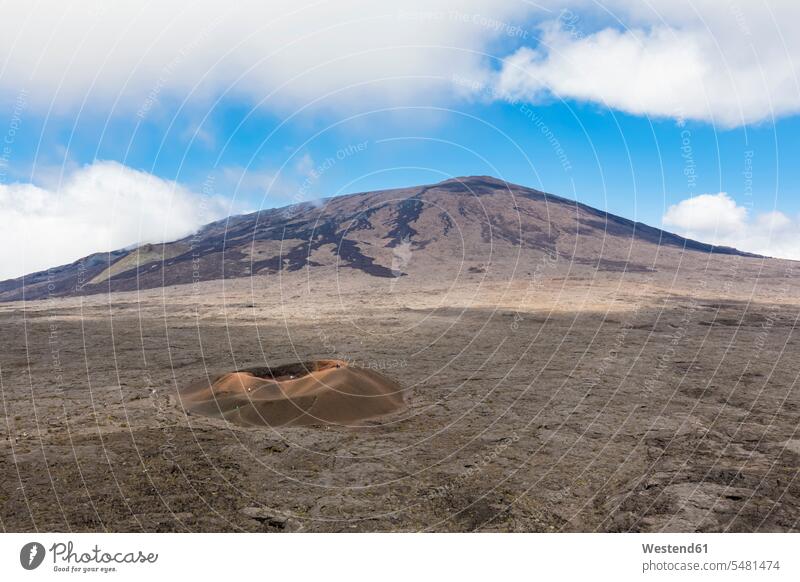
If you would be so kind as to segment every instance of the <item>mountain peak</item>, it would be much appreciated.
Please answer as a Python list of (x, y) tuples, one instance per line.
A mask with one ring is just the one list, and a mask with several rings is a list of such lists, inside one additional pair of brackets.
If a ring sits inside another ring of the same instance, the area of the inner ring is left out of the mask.
[(509, 182), (489, 175), (470, 175), (466, 176), (457, 176), (442, 181), (436, 184), (442, 184), (455, 183), (468, 184), (479, 183), (483, 184), (490, 183), (499, 186), (514, 185)]
[(449, 189), (470, 189), (491, 188), (497, 190), (520, 189), (523, 187), (489, 175), (473, 175), (471, 176), (463, 176), (453, 177), (431, 185), (428, 187), (433, 187)]
[(613, 271), (646, 271), (678, 264), (684, 252), (746, 255), (737, 251), (703, 244), (581, 204), (488, 176), (453, 177), (435, 184), (342, 196), (326, 200), (323, 205), (306, 204), (240, 216), (208, 225), (190, 237), (169, 243), (96, 254), (66, 266), (0, 283), (0, 301), (132, 290), (191, 283), (202, 280), (271, 275), (284, 271), (339, 269), (359, 271), (372, 277), (391, 279), (414, 275), (427, 278), (461, 273), (483, 273), (490, 263), (493, 277), (528, 269), (548, 257), (561, 256), (565, 265)]

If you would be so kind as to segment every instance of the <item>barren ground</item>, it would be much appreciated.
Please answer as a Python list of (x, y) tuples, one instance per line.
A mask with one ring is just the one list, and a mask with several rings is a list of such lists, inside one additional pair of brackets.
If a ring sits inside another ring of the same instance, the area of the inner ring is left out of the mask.
[[(0, 430), (0, 526), (7, 531), (695, 531), (783, 531), (800, 529), (800, 457), (797, 320), (800, 289), (785, 262), (755, 276), (758, 264), (702, 276), (601, 273), (489, 283), (473, 273), (455, 287), (446, 281), (402, 278), (393, 283), (350, 271), (333, 286), (299, 275), (206, 283), (151, 291), (0, 305), (0, 374), (3, 410)], [(407, 411), (353, 428), (245, 428), (184, 412), (176, 387), (205, 375), (238, 368), (331, 357), (344, 358), (356, 365), (376, 368), (408, 389)]]

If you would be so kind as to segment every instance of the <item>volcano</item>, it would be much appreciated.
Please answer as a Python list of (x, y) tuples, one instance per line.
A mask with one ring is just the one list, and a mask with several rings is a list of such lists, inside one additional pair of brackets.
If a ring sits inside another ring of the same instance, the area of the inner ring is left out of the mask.
[(556, 255), (572, 267), (606, 271), (642, 271), (670, 269), (682, 261), (685, 253), (755, 257), (730, 248), (713, 246), (688, 239), (554, 195), (487, 176), (453, 178), (436, 184), (354, 194), (231, 217), (205, 226), (193, 235), (173, 242), (93, 254), (75, 262), (0, 283), (0, 301), (27, 300), (156, 288), (211, 280), (273, 275), (281, 271), (336, 269), (342, 277), (351, 269), (375, 278), (396, 279), (415, 273), (430, 277), (452, 277), (455, 272), (508, 274)]

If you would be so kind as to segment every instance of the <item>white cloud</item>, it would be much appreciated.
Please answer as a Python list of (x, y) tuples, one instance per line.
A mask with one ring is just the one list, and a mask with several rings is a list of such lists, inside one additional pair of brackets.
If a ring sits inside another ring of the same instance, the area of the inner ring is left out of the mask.
[(44, 188), (31, 184), (0, 185), (0, 260), (0, 280), (71, 262), (94, 252), (118, 249), (140, 243), (169, 241), (189, 235), (202, 225), (226, 216), (231, 202), (218, 196), (197, 194), (178, 184), (113, 162), (95, 162), (69, 174), (59, 187)]
[(298, 175), (307, 176), (315, 168), (316, 164), (314, 160), (310, 154), (307, 152), (297, 158), (295, 165), (295, 169)]
[(725, 2), (702, 0), (657, 0), (647, 3), (624, 0), (607, 0), (606, 7), (619, 20), (614, 26), (591, 31), (578, 12), (570, 12), (570, 17), (551, 20), (541, 26), (541, 45), (535, 48), (523, 47), (507, 58), (496, 81), (498, 94), (518, 99), (534, 100), (551, 95), (561, 98), (582, 100), (634, 114), (712, 121), (727, 127), (754, 122), (800, 111), (800, 87), (797, 72), (800, 65), (800, 37), (787, 27), (800, 19), (800, 4), (790, 0), (765, 4), (754, 2)]
[(709, 233), (724, 236), (734, 235), (744, 227), (747, 221), (747, 209), (739, 206), (725, 193), (717, 194), (703, 194), (684, 200), (678, 204), (670, 207), (664, 216), (664, 223), (670, 226), (676, 226), (687, 231)]
[(0, 72), (0, 89), (12, 96), (25, 87), (28, 102), (58, 109), (103, 105), (104, 116), (112, 107), (126, 115), (156, 116), (163, 102), (216, 98), (224, 94), (288, 113), (319, 99), (313, 108), (358, 110), (399, 105), (447, 103), (465, 97), (464, 87), (449, 82), (454, 78), (469, 79), (478, 84), (494, 83), (497, 90), (520, 99), (535, 100), (545, 95), (589, 101), (635, 114), (699, 119), (734, 126), (800, 111), (800, 91), (797, 74), (800, 57), (800, 37), (790, 27), (800, 19), (800, 4), (794, 0), (760, 2), (705, 0), (603, 0), (540, 0), (535, 3), (517, 0), (410, 0), (400, 3), (365, 0), (246, 0), (224, 3), (210, 1), (149, 3), (127, 0), (115, 2), (43, 0), (8, 4), (0, 21), (0, 52), (5, 56)]
[(400, 4), (368, 0), (288, 0), (221, 2), (212, 1), (145, 3), (129, 0), (108, 3), (93, 1), (66, 2), (48, 0), (40, 2), (16, 2), (4, 7), (0, 27), (0, 51), (5, 61), (0, 72), (0, 86), (13, 91), (25, 86), (31, 103), (78, 106), (87, 98), (148, 117), (166, 98), (215, 97), (227, 91), (256, 103), (266, 99), (265, 106), (293, 110), (321, 97), (323, 107), (366, 107), (406, 104), (423, 95), (428, 102), (449, 92), (449, 80), (454, 73), (477, 78), (487, 74), (486, 59), (480, 54), (494, 39), (507, 37), (504, 29), (479, 19), (453, 17), (455, 11), (462, 15), (490, 15), (497, 21), (518, 21), (535, 9), (525, 2), (486, 0), (409, 0)]
[(800, 260), (800, 217), (792, 218), (779, 211), (774, 211), (752, 215), (747, 208), (739, 205), (726, 193), (704, 194), (687, 199), (669, 207), (663, 218), (663, 223), (665, 227), (685, 237), (716, 245), (733, 247), (745, 251), (772, 257)]

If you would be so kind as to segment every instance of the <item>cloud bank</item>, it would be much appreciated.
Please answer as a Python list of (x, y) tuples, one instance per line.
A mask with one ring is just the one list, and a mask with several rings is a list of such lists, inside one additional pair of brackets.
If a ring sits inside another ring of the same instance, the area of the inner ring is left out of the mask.
[(760, 121), (800, 111), (800, 37), (788, 29), (789, 23), (800, 20), (800, 4), (792, 1), (770, 2), (724, 2), (705, 0), (656, 0), (646, 3), (616, 0), (607, 0), (607, 16), (616, 23), (594, 31), (580, 12), (568, 10), (540, 25), (541, 43), (535, 47), (522, 47), (506, 58), (496, 82), (498, 91), (507, 97), (534, 101), (549, 97), (593, 102), (605, 107), (639, 115), (708, 121), (728, 127)]
[(217, 196), (197, 194), (180, 185), (114, 162), (97, 162), (79, 169), (65, 178), (60, 187), (51, 189), (25, 184), (0, 185), (0, 219), (4, 227), (0, 230), (0, 280), (14, 277), (68, 263), (95, 252), (113, 250), (140, 243), (169, 241), (189, 235), (200, 226), (229, 214), (230, 201)]
[(97, 102), (142, 116), (151, 115), (165, 99), (199, 99), (228, 94), (270, 108), (293, 110), (319, 98), (321, 107), (345, 108), (410, 104), (423, 95), (427, 103), (449, 92), (448, 82), (454, 72), (475, 78), (487, 75), (486, 58), (480, 54), (493, 39), (504, 37), (504, 31), (484, 22), (452, 17), (451, 13), (491, 15), (494, 21), (520, 20), (535, 9), (523, 1), (464, 0), (457, 4), (440, 0), (409, 0), (401, 4), (360, 0), (288, 0), (220, 2), (211, 1), (148, 3), (126, 0), (111, 3), (80, 1), (69, 3), (47, 0), (35, 3), (13, 3), (6, 7), (0, 23), (0, 53), (8, 55), (0, 82), (6, 88), (26, 86), (32, 102), (72, 107)]
[(779, 211), (767, 212), (753, 215), (748, 209), (738, 204), (725, 192), (715, 194), (705, 194), (686, 199), (675, 205), (669, 207), (663, 218), (664, 226), (686, 237), (716, 245), (733, 247), (745, 251), (772, 257), (800, 260), (800, 217), (790, 217)]
[(703, 120), (731, 127), (800, 111), (800, 37), (789, 28), (800, 19), (800, 2), (785, 1), (653, 0), (645, 3), (632, 0), (541, 0), (535, 4), (520, 0), (409, 0), (400, 4), (362, 0), (292, 0), (220, 2), (168, 2), (155, 5), (128, 0), (106, 3), (85, 0), (69, 3), (47, 0), (35, 3), (16, 2), (6, 6), (0, 24), (0, 50), (6, 58), (0, 71), (0, 88), (12, 95), (24, 87), (32, 102), (55, 110), (101, 104), (103, 115), (112, 111), (148, 117), (166, 101), (201, 100), (226, 96), (285, 113), (313, 103), (312, 109), (362, 110), (374, 107), (452, 103), (464, 98), (464, 89), (449, 81), (461, 77), (492, 87), (500, 94), (532, 102), (551, 97), (591, 102), (631, 114)]

